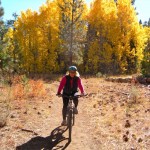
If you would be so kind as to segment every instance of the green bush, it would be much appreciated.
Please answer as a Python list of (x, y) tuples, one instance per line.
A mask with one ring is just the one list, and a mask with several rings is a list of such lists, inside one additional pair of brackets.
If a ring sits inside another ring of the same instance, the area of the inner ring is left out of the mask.
[(96, 75), (96, 77), (101, 78), (99, 77), (103, 77), (103, 74), (100, 72), (99, 71)]

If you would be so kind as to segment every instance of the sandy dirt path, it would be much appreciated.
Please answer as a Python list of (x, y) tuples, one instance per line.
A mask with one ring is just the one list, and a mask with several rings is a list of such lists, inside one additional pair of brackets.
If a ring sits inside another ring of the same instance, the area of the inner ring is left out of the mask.
[[(86, 104), (89, 102), (89, 98), (80, 98), (78, 108), (79, 113), (80, 114), (76, 115), (75, 121), (75, 125), (73, 126), (72, 135), (72, 140), (73, 141), (69, 142), (68, 137), (68, 131), (67, 127), (63, 126), (60, 125), (62, 121), (62, 113), (61, 115), (62, 109), (62, 98), (60, 98), (56, 97), (55, 93), (56, 93), (59, 82), (55, 82), (51, 85), (48, 85), (49, 91), (50, 92), (51, 92), (50, 98), (51, 104), (50, 108), (49, 115), (48, 117), (44, 116), (42, 116), (42, 113), (38, 116), (40, 116), (45, 120), (38, 119), (42, 121), (41, 122), (41, 124), (38, 124), (31, 127), (28, 123), (30, 122), (29, 120), (25, 127), (24, 125), (24, 131), (28, 132), (29, 129), (29, 131), (33, 131), (32, 136), (34, 132), (34, 137), (30, 138), (25, 142), (21, 144), (17, 145), (17, 150), (42, 150), (40, 149), (47, 150), (65, 149), (72, 150), (96, 150), (98, 149), (93, 142), (93, 137), (91, 136), (90, 129), (90, 116), (88, 115), (86, 110), (88, 109)], [(40, 110), (44, 110), (45, 105), (46, 107), (46, 102), (41, 104), (38, 112), (41, 112)]]
[(107, 82), (102, 79), (91, 78), (89, 79), (83, 79), (83, 82), (86, 92), (91, 94), (88, 98), (80, 98), (78, 109), (79, 113), (80, 114), (76, 115), (75, 126), (73, 126), (72, 137), (71, 143), (68, 142), (68, 131), (65, 126), (60, 126), (62, 119), (62, 99), (57, 97), (56, 94), (59, 83), (59, 81), (49, 82), (44, 83), (48, 94), (46, 98), (45, 97), (26, 99), (12, 101), (12, 108), (6, 126), (0, 129), (0, 150), (65, 150), (63, 149), (72, 150), (145, 150), (149, 150), (150, 144), (150, 122), (149, 118), (150, 108), (150, 93), (148, 86), (140, 85), (133, 86), (129, 83), (117, 83)]

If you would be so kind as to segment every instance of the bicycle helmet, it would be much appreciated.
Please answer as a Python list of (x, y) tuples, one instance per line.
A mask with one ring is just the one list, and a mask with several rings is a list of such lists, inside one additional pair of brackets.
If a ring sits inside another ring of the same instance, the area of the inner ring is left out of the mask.
[(77, 67), (75, 66), (70, 66), (69, 69), (69, 71), (77, 71)]

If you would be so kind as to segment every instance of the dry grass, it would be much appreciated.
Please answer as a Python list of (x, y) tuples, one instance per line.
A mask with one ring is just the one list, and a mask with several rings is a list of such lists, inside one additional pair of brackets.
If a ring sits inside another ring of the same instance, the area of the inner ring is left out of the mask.
[(1, 114), (0, 117), (0, 127), (4, 127), (2, 126), (6, 125), (7, 118), (9, 114), (10, 110), (10, 94), (11, 96), (10, 91), (10, 87), (6, 86), (2, 84), (1, 83), (0, 92), (0, 110)]
[[(45, 86), (43, 80), (33, 80), (29, 79), (24, 76), (15, 76), (12, 81), (12, 85), (11, 87), (6, 85), (7, 84), (1, 84), (0, 91), (0, 113), (1, 111), (0, 120), (0, 127), (6, 126), (7, 118), (9, 116), (11, 108), (12, 109), (23, 109), (23, 112), (26, 113), (30, 108), (29, 109), (30, 105), (29, 104), (31, 100), (39, 99), (43, 99), (47, 97), (47, 94)], [(24, 119), (25, 118), (21, 119), (24, 120)], [(11, 117), (13, 117), (12, 115)], [(18, 126), (20, 126), (19, 124)]]
[(14, 99), (32, 98), (35, 97), (41, 97), (45, 96), (46, 92), (44, 85), (44, 84), (43, 80), (35, 80), (29, 79), (24, 76), (16, 76), (13, 80), (12, 90), (13, 98)]

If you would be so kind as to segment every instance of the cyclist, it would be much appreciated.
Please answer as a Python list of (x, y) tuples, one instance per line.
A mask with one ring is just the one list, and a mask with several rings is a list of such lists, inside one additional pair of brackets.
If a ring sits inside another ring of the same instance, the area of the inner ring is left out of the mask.
[[(62, 93), (61, 92), (63, 88), (63, 94), (69, 96), (74, 96), (75, 93), (78, 92), (78, 88), (79, 88), (82, 95), (86, 94), (85, 93), (81, 80), (82, 79), (78, 76), (80, 76), (77, 70), (77, 67), (75, 66), (70, 66), (66, 74), (62, 79), (58, 88), (57, 94), (58, 96)], [(69, 100), (69, 98), (65, 97), (61, 98), (63, 99), (63, 107), (62, 112), (63, 120), (61, 124), (62, 125), (67, 125), (66, 118), (67, 108)], [(77, 114), (78, 114), (77, 105), (78, 107), (78, 98), (75, 98), (73, 101), (75, 106), (74, 113)]]

